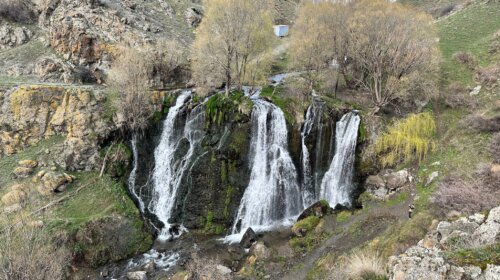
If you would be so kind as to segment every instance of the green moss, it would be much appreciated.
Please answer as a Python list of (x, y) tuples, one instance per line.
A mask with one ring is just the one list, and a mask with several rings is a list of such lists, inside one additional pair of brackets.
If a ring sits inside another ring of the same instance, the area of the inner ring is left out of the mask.
[(213, 225), (213, 220), (214, 216), (212, 211), (208, 211), (205, 224), (205, 231), (210, 231), (212, 229)]
[(266, 97), (270, 99), (274, 105), (280, 108), (283, 112), (287, 123), (294, 124), (295, 120), (293, 114), (298, 112), (302, 112), (304, 111), (301, 105), (305, 105), (289, 97), (284, 96), (284, 88), (280, 86), (275, 87), (269, 86), (263, 88), (260, 94), (261, 97)]
[(364, 121), (361, 121), (359, 127), (358, 133), (358, 137), (357, 142), (359, 143), (363, 143), (367, 138), (367, 132), (366, 127)]
[(342, 211), (336, 215), (336, 221), (339, 223), (343, 223), (347, 221), (352, 215), (352, 213), (348, 211)]
[(234, 189), (233, 188), (231, 185), (228, 185), (226, 191), (226, 195), (224, 203), (224, 218), (227, 219), (228, 219), (230, 214), (229, 212), (229, 208), (231, 201)]
[(240, 112), (239, 108), (241, 104), (246, 104), (248, 100), (242, 92), (236, 91), (232, 91), (229, 96), (222, 94), (216, 94), (210, 97), (205, 104), (206, 116), (206, 127), (209, 128), (213, 126), (221, 126), (224, 122), (233, 121), (238, 121), (241, 119)]
[(460, 249), (453, 251), (449, 252), (445, 252), (444, 256), (447, 260), (456, 265), (461, 266), (466, 266), (471, 265), (481, 267), (484, 271), (488, 264), (493, 264), (497, 265), (500, 264), (500, 243), (496, 243), (492, 245), (469, 249)]
[(227, 181), (227, 172), (226, 163), (225, 161), (221, 161), (220, 175), (221, 181), (222, 183), (226, 183)]
[(404, 192), (400, 192), (400, 193), (396, 195), (384, 203), (388, 206), (392, 206), (397, 205), (401, 203), (405, 202), (408, 196), (408, 193)]
[(312, 230), (317, 226), (320, 221), (320, 218), (316, 216), (310, 216), (306, 218), (299, 221), (293, 225), (293, 229), (301, 229), (307, 232), (311, 231)]

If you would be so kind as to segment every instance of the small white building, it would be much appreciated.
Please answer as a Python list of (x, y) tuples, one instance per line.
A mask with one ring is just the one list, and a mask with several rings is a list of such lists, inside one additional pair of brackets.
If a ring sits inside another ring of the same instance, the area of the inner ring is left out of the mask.
[(281, 38), (287, 36), (289, 31), (289, 26), (287, 25), (275, 25), (274, 28), (274, 32), (276, 36)]

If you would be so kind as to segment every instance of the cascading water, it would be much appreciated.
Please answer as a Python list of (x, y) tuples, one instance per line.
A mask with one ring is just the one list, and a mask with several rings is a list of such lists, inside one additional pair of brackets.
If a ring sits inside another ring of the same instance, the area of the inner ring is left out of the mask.
[(252, 131), (250, 152), (252, 156), (250, 164), (251, 168), (251, 174), (250, 181), (242, 198), (232, 231), (233, 234), (242, 233), (249, 227), (257, 231), (265, 230), (275, 225), (284, 223), (287, 219), (299, 214), (303, 208), (299, 186), (297, 180), (297, 173), (287, 148), (287, 127), (283, 112), (276, 106), (266, 101), (259, 99), (253, 99), (254, 107), (252, 113), (252, 120), (253, 124)]
[(133, 169), (132, 169), (128, 180), (128, 184), (131, 195), (135, 198), (139, 205), (139, 210), (143, 213), (144, 213), (145, 207), (143, 200), (141, 198), (141, 194), (137, 193), (135, 183), (136, 181), (138, 165), (139, 157), (137, 146), (137, 138), (138, 136), (134, 134), (132, 138), (131, 143), (133, 159)]
[[(155, 167), (153, 173), (153, 197), (147, 208), (165, 225), (161, 231), (158, 238), (160, 240), (165, 240), (171, 238), (170, 227), (169, 221), (176, 201), (176, 195), (183, 176), (190, 168), (194, 151), (203, 137), (204, 113), (203, 106), (199, 106), (192, 110), (188, 117), (185, 125), (183, 129), (176, 128), (176, 121), (184, 106), (191, 96), (191, 92), (185, 91), (178, 97), (175, 105), (171, 107), (163, 125), (163, 129), (160, 142), (155, 151)], [(179, 152), (188, 144), (187, 151)]]
[(322, 180), (320, 198), (327, 200), (332, 207), (338, 204), (346, 205), (346, 206), (351, 204), (351, 195), (353, 188), (353, 183), (355, 158), (355, 154), (360, 118), (356, 113), (351, 112), (344, 115), (341, 120), (337, 122), (336, 131), (336, 140), (335, 155), (329, 169)]

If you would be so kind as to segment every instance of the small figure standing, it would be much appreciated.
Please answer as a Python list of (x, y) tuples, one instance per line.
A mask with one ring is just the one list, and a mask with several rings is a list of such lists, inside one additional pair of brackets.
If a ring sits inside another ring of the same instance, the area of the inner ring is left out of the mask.
[(415, 205), (411, 204), (409, 206), (408, 212), (408, 216), (411, 220), (413, 212), (415, 207), (413, 206)]

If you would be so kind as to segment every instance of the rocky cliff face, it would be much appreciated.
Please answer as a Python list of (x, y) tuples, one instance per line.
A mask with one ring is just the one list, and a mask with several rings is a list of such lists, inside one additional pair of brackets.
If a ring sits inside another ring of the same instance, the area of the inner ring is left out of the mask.
[[(1, 74), (20, 77), (33, 74), (43, 81), (59, 81), (67, 83), (82, 82), (102, 82), (120, 45), (137, 47), (151, 45), (160, 40), (174, 39), (183, 42), (191, 42), (193, 34), (190, 30), (199, 23), (203, 14), (201, 5), (186, 1), (146, 1), (130, 0), (124, 1), (110, 0), (49, 0), (45, 1), (29, 0), (21, 0), (29, 3), (38, 19), (35, 24), (25, 23), (19, 26), (0, 19), (0, 49), (10, 49), (11, 53), (22, 56), (16, 60), (10, 56)], [(38, 50), (23, 54), (27, 49), (37, 46)], [(20, 63), (26, 55), (30, 57), (29, 63)], [(46, 63), (49, 58), (51, 63)], [(24, 48), (15, 48), (20, 46)]]
[(0, 97), (0, 156), (13, 154), (30, 145), (35, 144), (42, 139), (55, 135), (65, 135), (66, 139), (62, 146), (60, 155), (56, 162), (61, 168), (69, 170), (90, 170), (96, 168), (98, 164), (98, 154), (99, 146), (116, 127), (111, 120), (105, 118), (105, 97), (101, 92), (88, 89), (77, 89), (58, 87), (21, 86), (4, 92)]

